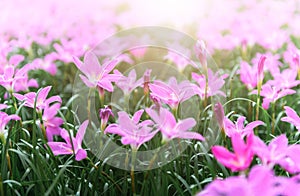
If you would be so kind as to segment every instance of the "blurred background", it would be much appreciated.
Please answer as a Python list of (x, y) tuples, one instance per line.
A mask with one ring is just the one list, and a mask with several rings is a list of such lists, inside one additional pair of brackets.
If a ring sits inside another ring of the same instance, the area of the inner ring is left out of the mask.
[(13, 37), (18, 41), (13, 44), (26, 48), (34, 41), (42, 45), (46, 45), (55, 40), (68, 41), (68, 44), (61, 44), (63, 48), (69, 47), (74, 48), (83, 47), (83, 51), (88, 48), (92, 47), (97, 43), (106, 37), (120, 30), (138, 26), (158, 25), (178, 29), (196, 38), (205, 40), (210, 50), (219, 49), (231, 49), (238, 46), (259, 44), (265, 48), (273, 50), (277, 49), (290, 39), (290, 35), (299, 36), (300, 30), (300, 26), (296, 22), (300, 21), (299, 6), (299, 0), (293, 0), (286, 1), (280, 0), (213, 0), (209, 1), (205, 0), (180, 0), (176, 1), (166, 0), (138, 1), (140, 0), (123, 1), (119, 0), (102, 1), (96, 0), (66, 0), (62, 1), (54, 0), (0, 0), (0, 35), (2, 44)]

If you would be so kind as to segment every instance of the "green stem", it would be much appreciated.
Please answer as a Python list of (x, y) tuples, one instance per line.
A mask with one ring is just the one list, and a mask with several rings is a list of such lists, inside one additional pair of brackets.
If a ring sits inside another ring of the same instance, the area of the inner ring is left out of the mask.
[(0, 173), (0, 195), (3, 196), (4, 196), (4, 190), (3, 186), (2, 177)]
[[(256, 121), (257, 121), (259, 117), (259, 113), (260, 99), (260, 94), (261, 88), (259, 85), (258, 88), (257, 100), (256, 105)], [(258, 128), (255, 128), (255, 133), (257, 136), (258, 132)]]
[(276, 110), (275, 106), (275, 102), (273, 103), (272, 104), (272, 132), (273, 136), (275, 132), (275, 114)]
[(40, 120), (41, 128), (45, 141), (47, 141), (47, 138), (45, 126), (42, 118), (42, 113), (40, 112), (38, 112), (39, 120)]
[(128, 113), (130, 112), (129, 109), (130, 111), (129, 104), (129, 98), (130, 98), (128, 94), (125, 94), (124, 97), (124, 111)]
[(135, 184), (134, 171), (134, 167), (136, 158), (137, 150), (136, 148), (132, 148), (132, 153), (131, 168), (131, 173), (130, 171), (131, 179), (132, 191), (134, 196), (136, 195), (135, 188)]

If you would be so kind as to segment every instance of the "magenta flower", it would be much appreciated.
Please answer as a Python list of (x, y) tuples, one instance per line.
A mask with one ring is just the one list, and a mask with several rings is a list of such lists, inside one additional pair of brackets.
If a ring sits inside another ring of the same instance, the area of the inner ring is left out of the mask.
[(286, 157), (286, 155), (288, 147), (288, 140), (285, 134), (279, 135), (281, 136), (276, 137), (270, 142), (268, 146), (258, 137), (254, 135), (253, 142), (253, 147), (252, 147), (254, 154), (256, 154), (261, 160), (262, 164), (272, 167), (276, 164), (279, 164), (282, 159)]
[(224, 119), (226, 118), (225, 116), (224, 109), (221, 103), (219, 101), (217, 104), (216, 102), (214, 109), (214, 113), (215, 115), (220, 128), (223, 130), (224, 130)]
[[(8, 134), (8, 129), (7, 131), (6, 126), (9, 122), (9, 121), (14, 120), (20, 120), (20, 117), (16, 115), (8, 115), (7, 113), (3, 112), (0, 111), (0, 140), (3, 142), (1, 143), (5, 143), (5, 140)], [(5, 105), (3, 104), (1, 104), (1, 109), (4, 109), (5, 107)]]
[(144, 95), (148, 95), (149, 93), (149, 86), (151, 74), (152, 70), (151, 69), (147, 69), (144, 73), (143, 78), (144, 79), (143, 83), (144, 81), (143, 85), (144, 91)]
[(176, 79), (175, 77), (171, 77), (168, 82), (168, 84), (158, 80), (153, 81), (155, 82), (149, 84), (150, 92), (151, 90), (151, 95), (158, 99), (162, 102), (168, 105), (173, 109), (177, 109), (178, 105), (183, 102), (187, 100), (196, 94), (194, 90), (197, 86), (191, 83), (187, 80), (183, 81), (182, 82), (178, 84)]
[(233, 134), (231, 138), (232, 145), (233, 149), (234, 152), (232, 153), (222, 146), (213, 146), (212, 148), (212, 152), (216, 159), (226, 167), (230, 169), (235, 172), (236, 171), (242, 171), (248, 168), (252, 162), (253, 156), (252, 148), (253, 144), (253, 134), (248, 134), (246, 144), (243, 139), (244, 138), (241, 138), (239, 134)]
[(117, 64), (118, 60), (107, 61), (104, 65), (101, 66), (95, 54), (91, 52), (87, 52), (84, 57), (84, 63), (83, 63), (76, 57), (74, 57), (74, 62), (77, 67), (80, 71), (84, 73), (84, 75), (80, 75), (80, 77), (85, 84), (89, 87), (95, 87), (97, 86), (110, 92), (114, 91), (113, 90), (113, 87), (112, 82), (116, 82), (117, 81), (122, 77), (121, 73), (117, 71), (113, 74), (109, 74), (114, 68)]
[(257, 78), (259, 87), (258, 88), (262, 85), (263, 80), (264, 76), (264, 63), (265, 65), (266, 56), (264, 55), (262, 55), (259, 60), (258, 65), (258, 73)]
[(280, 160), (279, 161), (280, 166), (290, 173), (295, 174), (300, 172), (300, 155), (299, 157), (300, 151), (300, 146), (299, 144), (289, 145), (285, 152), (286, 153), (284, 158)]
[[(262, 106), (264, 109), (268, 109), (270, 104), (275, 102), (279, 99), (287, 95), (293, 94), (297, 92), (296, 91), (291, 89), (280, 89), (280, 88), (276, 86), (272, 86), (269, 84), (264, 84), (261, 89), (261, 91), (260, 95), (264, 97), (263, 100)], [(251, 93), (256, 94), (257, 94), (257, 90), (255, 90)]]
[(5, 104), (0, 104), (0, 110), (6, 109), (7, 107), (7, 105)]
[(138, 58), (142, 58), (145, 54), (147, 51), (147, 47), (140, 47), (136, 48), (130, 49), (130, 53), (135, 57)]
[(237, 134), (238, 134), (243, 138), (248, 135), (252, 133), (254, 128), (260, 125), (264, 125), (265, 124), (261, 121), (255, 121), (250, 123), (245, 126), (247, 127), (244, 126), (244, 122), (246, 119), (247, 118), (243, 116), (239, 116), (236, 122), (237, 123), (234, 123), (229, 119), (225, 116), (223, 107), (220, 102), (215, 105), (214, 111), (219, 125), (223, 130), (228, 137), (232, 137), (232, 135)]
[(28, 80), (28, 77), (27, 72), (34, 67), (30, 65), (32, 64), (28, 64), (19, 69), (17, 69), (13, 66), (7, 66), (4, 68), (4, 72), (1, 76), (0, 74), (0, 85), (7, 89), (7, 91), (12, 92), (16, 92), (23, 91), (28, 89), (28, 87), (37, 87), (38, 85), (36, 81), (37, 80), (32, 79)]
[(211, 96), (217, 95), (217, 94), (225, 97), (226, 96), (225, 94), (221, 89), (225, 83), (224, 79), (229, 75), (225, 74), (221, 76), (220, 77), (218, 73), (212, 73), (214, 72), (210, 69), (208, 69), (208, 76), (207, 87), (206, 84), (206, 77), (203, 73), (203, 75), (199, 75), (199, 74), (193, 72), (192, 74), (192, 78), (196, 81), (199, 86), (196, 86), (194, 89), (195, 92), (199, 95), (201, 99), (204, 99), (206, 94), (206, 98), (207, 98)]
[(182, 119), (184, 120), (178, 120), (178, 122), (176, 122), (176, 120), (174, 116), (171, 112), (164, 108), (160, 108), (158, 113), (154, 110), (149, 108), (145, 110), (148, 114), (154, 121), (157, 125), (157, 129), (161, 131), (162, 135), (162, 142), (166, 142), (171, 140), (175, 138), (188, 139), (195, 139), (203, 141), (204, 139), (202, 135), (198, 133), (194, 132), (188, 131), (196, 125), (196, 121), (192, 118)]
[(101, 108), (99, 111), (99, 116), (101, 120), (101, 124), (100, 126), (102, 131), (104, 131), (104, 130), (106, 126), (110, 116), (114, 116), (113, 112), (112, 111), (110, 106), (105, 106), (105, 108)]
[[(34, 108), (35, 101), (36, 99), (36, 107), (37, 111), (41, 112), (42, 110), (43, 109), (51, 103), (56, 102), (57, 102), (61, 103), (62, 101), (60, 97), (61, 96), (53, 96), (47, 99), (48, 94), (52, 87), (51, 86), (47, 86), (47, 87), (41, 89), (37, 96), (37, 93), (33, 92), (28, 93), (24, 95), (23, 95), (16, 93), (12, 94), (20, 101), (25, 101), (25, 106), (32, 108)], [(37, 97), (37, 99), (35, 98)]]
[(283, 65), (282, 64), (280, 61), (281, 55), (279, 54), (273, 54), (270, 52), (268, 52), (264, 54), (257, 53), (255, 58), (253, 60), (252, 58), (252, 62), (255, 66), (257, 64), (258, 66), (260, 59), (261, 61), (262, 56), (265, 56), (266, 58), (264, 62), (263, 70), (266, 72), (267, 71), (271, 73), (272, 75), (273, 76), (281, 72), (279, 67)]
[(297, 72), (291, 69), (286, 69), (281, 72), (283, 73), (274, 74), (274, 80), (269, 80), (267, 83), (274, 86), (277, 86), (283, 89), (289, 89), (294, 87), (300, 84), (300, 80), (297, 80)]
[(135, 69), (133, 69), (129, 72), (128, 77), (122, 76), (116, 83), (116, 84), (123, 92), (125, 96), (129, 95), (133, 90), (140, 86), (142, 86), (143, 82), (143, 78), (136, 80), (136, 73)]
[(54, 155), (59, 155), (74, 154), (75, 156), (75, 160), (78, 161), (87, 158), (87, 154), (86, 150), (82, 149), (82, 147), (81, 145), (89, 122), (87, 120), (83, 122), (79, 128), (75, 138), (72, 135), (71, 138), (67, 130), (63, 129), (62, 129), (60, 133), (61, 137), (66, 141), (64, 142), (48, 142), (48, 144), (52, 151)]
[(204, 190), (197, 194), (195, 195), (198, 196), (219, 196), (224, 195), (233, 196), (237, 195), (244, 196), (250, 196), (249, 192), (251, 192), (251, 188), (250, 188), (246, 178), (243, 176), (232, 176), (225, 179), (217, 179), (212, 182), (206, 186)]
[(131, 119), (128, 114), (124, 111), (118, 112), (118, 124), (111, 124), (106, 128), (104, 132), (106, 133), (110, 133), (119, 135), (123, 138), (121, 140), (122, 144), (126, 145), (130, 145), (132, 149), (136, 149), (136, 150), (144, 143), (150, 140), (154, 137), (157, 132), (158, 131), (153, 131), (152, 127), (153, 123), (151, 120), (147, 120), (140, 122), (141, 117), (144, 112), (143, 108), (142, 110), (137, 111)]
[(285, 106), (285, 108), (284, 106), (285, 112), (287, 116), (288, 117), (284, 117), (280, 119), (283, 121), (288, 122), (295, 126), (299, 132), (300, 130), (300, 118), (295, 111), (291, 108), (287, 106)]
[(247, 177), (243, 175), (237, 176), (232, 176), (222, 180), (218, 179), (215, 180), (205, 187), (203, 191), (197, 194), (197, 196), (209, 196), (232, 195), (250, 196), (257, 195), (294, 195), (296, 190), (298, 192), (300, 191), (299, 180), (299, 176), (292, 177), (292, 178), (277, 176), (274, 175), (273, 171), (269, 168), (265, 166), (260, 166), (258, 165), (253, 167)]
[(54, 52), (51, 53), (46, 55), (45, 56), (43, 59), (38, 58), (34, 59), (32, 63), (36, 68), (44, 70), (52, 75), (55, 75), (57, 71), (57, 67), (55, 63), (53, 62), (58, 59), (58, 54)]
[(198, 39), (195, 47), (195, 52), (200, 62), (203, 67), (207, 67), (207, 53), (206, 46), (203, 40), (199, 41)]
[(257, 70), (255, 66), (251, 66), (246, 62), (243, 61), (242, 63), (241, 61), (239, 73), (240, 75), (240, 80), (246, 85), (249, 90), (254, 89), (257, 85), (258, 80), (257, 79)]
[(167, 55), (163, 58), (170, 61), (174, 63), (177, 67), (179, 72), (184, 72), (182, 71), (186, 68), (185, 67), (192, 63), (188, 60), (188, 59), (181, 55), (177, 53), (172, 51), (173, 50), (169, 50)]
[(51, 106), (47, 105), (46, 105), (44, 109), (42, 118), (43, 120), (44, 125), (46, 129), (47, 139), (49, 141), (53, 141), (53, 135), (59, 135), (61, 131), (61, 129), (60, 127), (63, 123), (64, 122), (62, 118), (56, 116), (60, 107), (60, 103), (56, 103)]
[(243, 116), (239, 116), (235, 124), (230, 120), (226, 117), (225, 116), (224, 123), (224, 128), (225, 132), (228, 137), (232, 137), (234, 134), (238, 134), (243, 138), (248, 135), (252, 133), (254, 128), (260, 125), (264, 125), (265, 124), (261, 121), (254, 121), (244, 126), (244, 122), (246, 119), (247, 118)]

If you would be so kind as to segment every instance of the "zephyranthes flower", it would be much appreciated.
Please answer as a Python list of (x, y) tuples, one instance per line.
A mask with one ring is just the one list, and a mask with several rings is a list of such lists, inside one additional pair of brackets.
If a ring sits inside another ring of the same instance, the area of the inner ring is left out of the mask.
[(62, 129), (60, 134), (61, 136), (65, 141), (66, 142), (48, 142), (48, 144), (52, 151), (54, 155), (58, 155), (73, 154), (75, 155), (75, 160), (79, 161), (86, 158), (87, 157), (87, 153), (86, 150), (82, 149), (82, 147), (81, 145), (89, 122), (86, 119), (79, 128), (75, 138), (72, 135), (71, 138), (67, 130), (63, 129)]

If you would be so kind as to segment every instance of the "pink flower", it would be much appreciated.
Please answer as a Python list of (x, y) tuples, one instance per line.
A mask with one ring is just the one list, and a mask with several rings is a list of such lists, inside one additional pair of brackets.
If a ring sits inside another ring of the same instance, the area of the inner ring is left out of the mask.
[(142, 86), (143, 82), (143, 78), (136, 80), (136, 73), (135, 69), (133, 69), (129, 72), (128, 77), (122, 76), (116, 83), (117, 86), (123, 91), (124, 95), (128, 95), (135, 89), (140, 86)]
[(241, 138), (239, 134), (233, 134), (231, 138), (232, 145), (234, 153), (231, 152), (222, 146), (213, 146), (212, 148), (212, 152), (216, 159), (226, 167), (230, 168), (233, 171), (242, 171), (248, 168), (252, 162), (253, 156), (252, 148), (253, 144), (253, 134), (248, 134), (246, 144), (243, 139), (244, 138)]
[(5, 104), (0, 104), (0, 110), (6, 109), (7, 107), (7, 105)]
[(300, 80), (297, 80), (297, 72), (296, 72), (292, 69), (285, 69), (280, 73), (274, 74), (274, 80), (269, 80), (267, 83), (274, 86), (277, 86), (283, 89), (289, 89), (294, 87), (300, 84)]
[(224, 79), (227, 78), (228, 75), (225, 74), (221, 76), (220, 77), (218, 73), (213, 73), (211, 69), (208, 69), (208, 83), (206, 87), (206, 77), (203, 73), (203, 75), (199, 75), (199, 74), (193, 72), (192, 75), (193, 80), (195, 80), (199, 86), (196, 86), (194, 89), (195, 92), (199, 95), (201, 99), (204, 99), (205, 97), (205, 92), (206, 94), (206, 98), (212, 96), (217, 95), (217, 94), (225, 97), (226, 96), (225, 94), (221, 89), (225, 83)]
[(300, 155), (299, 157), (300, 151), (300, 146), (299, 144), (289, 145), (285, 152), (286, 154), (284, 155), (287, 155), (280, 160), (279, 161), (280, 166), (284, 168), (288, 172), (293, 174), (298, 173), (300, 172)]
[(201, 40), (197, 40), (196, 46), (195, 47), (195, 51), (198, 58), (200, 62), (203, 67), (207, 67), (207, 53), (206, 46), (203, 40), (199, 41)]
[[(272, 85), (265, 83), (262, 87), (260, 95), (264, 97), (263, 100), (262, 106), (264, 109), (268, 109), (271, 102), (272, 103), (273, 103), (279, 99), (287, 95), (293, 94), (297, 92), (296, 91), (291, 89), (280, 89), (280, 87), (276, 86), (270, 86)], [(256, 94), (257, 94), (257, 90), (256, 90), (251, 93)]]
[(139, 110), (133, 115), (132, 120), (127, 113), (123, 111), (119, 112), (118, 113), (118, 124), (111, 124), (106, 128), (104, 132), (106, 133), (110, 133), (119, 135), (123, 138), (121, 140), (122, 144), (126, 145), (130, 145), (132, 149), (137, 149), (144, 143), (152, 139), (157, 132), (158, 131), (151, 131), (154, 129), (151, 127), (154, 123), (150, 120), (147, 120), (140, 122), (141, 117), (144, 112), (144, 110)]
[(228, 137), (232, 137), (234, 134), (238, 134), (243, 138), (248, 135), (252, 133), (254, 128), (260, 125), (264, 125), (265, 124), (261, 121), (255, 121), (250, 123), (245, 126), (247, 127), (244, 126), (244, 122), (246, 119), (247, 118), (243, 116), (239, 116), (236, 123), (234, 124), (230, 119), (225, 116), (223, 106), (219, 102), (215, 105), (214, 112), (216, 116), (217, 120), (217, 121), (219, 125), (223, 130)]
[(96, 55), (91, 52), (87, 52), (84, 57), (84, 63), (83, 63), (76, 57), (74, 57), (74, 62), (77, 67), (80, 71), (84, 73), (84, 75), (80, 75), (80, 77), (85, 84), (89, 87), (95, 87), (97, 86), (110, 92), (114, 91), (113, 90), (112, 82), (116, 82), (117, 81), (123, 76), (117, 71), (113, 74), (109, 74), (114, 68), (117, 64), (118, 60), (107, 61), (104, 65), (100, 65)]
[(238, 134), (243, 138), (248, 135), (252, 133), (254, 128), (260, 125), (264, 125), (265, 124), (261, 121), (255, 121), (251, 122), (245, 126), (244, 127), (244, 122), (246, 119), (247, 118), (243, 116), (239, 116), (235, 124), (230, 120), (226, 117), (225, 116), (224, 123), (224, 130), (226, 134), (228, 137), (232, 137), (234, 134)]
[(261, 86), (263, 81), (264, 75), (264, 66), (266, 58), (266, 56), (264, 55), (262, 55), (259, 60), (258, 65), (258, 73), (257, 78), (259, 86)]
[(138, 47), (136, 48), (130, 49), (130, 53), (135, 57), (138, 58), (142, 58), (145, 54), (147, 50), (147, 47)]
[[(3, 112), (0, 111), (0, 141), (2, 141), (2, 143), (5, 143), (6, 138), (8, 134), (8, 129), (7, 131), (6, 126), (9, 122), (9, 121), (14, 120), (20, 120), (20, 117), (16, 115), (12, 114), (14, 115), (8, 115), (7, 113)], [(2, 109), (6, 108), (4, 104), (1, 104)]]
[(114, 116), (114, 114), (113, 114), (110, 106), (105, 106), (105, 108), (101, 108), (99, 111), (99, 116), (101, 120), (101, 126), (100, 126), (102, 131), (104, 130), (106, 126), (110, 116)]
[(163, 58), (170, 61), (174, 63), (177, 67), (179, 71), (180, 72), (184, 72), (182, 71), (186, 68), (185, 67), (192, 63), (187, 59), (187, 58), (171, 50), (169, 50), (167, 55)]
[(60, 127), (63, 123), (64, 122), (62, 118), (58, 117), (56, 117), (58, 111), (60, 107), (60, 103), (56, 103), (51, 106), (47, 105), (46, 105), (44, 109), (42, 118), (43, 120), (44, 125), (46, 129), (47, 139), (49, 141), (53, 141), (53, 135), (59, 135), (61, 131), (61, 129)]
[(288, 122), (295, 126), (299, 132), (300, 130), (300, 118), (295, 111), (291, 108), (287, 106), (285, 106), (285, 108), (284, 106), (285, 112), (287, 116), (288, 117), (284, 117), (280, 119), (283, 121)]
[(258, 137), (254, 135), (253, 142), (253, 148), (252, 146), (253, 151), (261, 160), (261, 161), (264, 165), (268, 165), (272, 167), (276, 164), (279, 164), (282, 159), (286, 157), (286, 155), (288, 147), (288, 140), (284, 133), (281, 135), (277, 137), (276, 137), (270, 142), (268, 146)]
[(218, 123), (221, 129), (224, 129), (224, 119), (226, 118), (225, 116), (224, 109), (221, 103), (219, 102), (218, 101), (215, 105), (214, 109), (214, 113), (216, 117)]
[(86, 158), (87, 157), (87, 153), (86, 150), (82, 149), (82, 147), (81, 145), (89, 122), (86, 119), (79, 128), (75, 138), (72, 135), (70, 138), (69, 132), (64, 129), (62, 129), (60, 133), (61, 137), (66, 141), (64, 142), (48, 142), (48, 144), (52, 151), (54, 155), (58, 155), (75, 154), (75, 160), (78, 161), (79, 161)]
[(209, 196), (232, 195), (250, 196), (257, 195), (294, 195), (295, 193), (300, 191), (299, 180), (299, 176), (295, 176), (291, 178), (278, 176), (275, 176), (273, 170), (265, 166), (260, 166), (258, 165), (253, 167), (247, 177), (243, 175), (237, 176), (232, 176), (222, 180), (218, 179), (215, 180), (205, 187), (203, 191), (197, 194), (197, 196)]
[(21, 69), (16, 69), (16, 67), (10, 65), (5, 67), (4, 69), (4, 73), (1, 75), (0, 76), (0, 85), (7, 89), (7, 91), (12, 92), (16, 92), (28, 90), (28, 87), (37, 87), (38, 85), (36, 81), (37, 80), (31, 79), (29, 80), (27, 74), (29, 70), (33, 68), (34, 67), (30, 64), (26, 64), (28, 65), (24, 65)]
[(178, 122), (177, 123), (175, 118), (171, 112), (164, 108), (160, 108), (158, 113), (154, 110), (149, 108), (145, 110), (148, 114), (154, 121), (157, 125), (157, 129), (161, 131), (162, 135), (162, 142), (169, 141), (175, 138), (188, 139), (195, 139), (203, 141), (204, 139), (202, 135), (198, 133), (187, 131), (192, 128), (196, 125), (196, 121), (192, 118), (182, 119), (184, 120), (178, 120)]
[(47, 86), (47, 87), (41, 89), (38, 94), (34, 92), (30, 92), (24, 95), (23, 95), (16, 93), (12, 94), (20, 101), (25, 101), (25, 106), (32, 108), (34, 108), (35, 101), (36, 99), (36, 107), (37, 111), (41, 112), (42, 110), (43, 109), (51, 103), (56, 102), (57, 102), (61, 103), (62, 101), (60, 97), (61, 96), (53, 96), (47, 99), (48, 94), (52, 87), (51, 86)]
[(282, 63), (280, 61), (281, 55), (279, 54), (273, 54), (270, 52), (268, 52), (264, 54), (257, 53), (255, 58), (253, 58), (251, 62), (254, 64), (252, 65), (258, 65), (262, 57), (263, 56), (267, 57), (266, 58), (263, 64), (264, 64), (263, 69), (265, 72), (268, 71), (272, 74), (272, 76), (276, 75), (276, 74), (280, 73), (280, 68), (278, 67), (282, 66)]
[(182, 81), (182, 82), (178, 84), (176, 79), (175, 77), (171, 77), (168, 82), (168, 84), (158, 80), (156, 80), (152, 83), (149, 84), (150, 92), (151, 90), (151, 95), (159, 99), (164, 103), (168, 105), (173, 109), (177, 108), (179, 104), (187, 100), (196, 94), (194, 90), (196, 86), (188, 81), (189, 80)]
[(242, 61), (244, 62), (241, 62), (240, 67), (239, 74), (240, 72), (240, 80), (246, 85), (249, 90), (254, 89), (257, 85), (258, 80), (257, 79), (257, 70), (255, 66), (251, 66), (246, 62)]
[(52, 52), (52, 53), (45, 55), (46, 56), (42, 59), (38, 58), (33, 60), (32, 65), (33, 63), (35, 67), (39, 69), (45, 70), (47, 72), (52, 75), (55, 75), (57, 71), (57, 67), (55, 63), (54, 62), (57, 58), (58, 57), (57, 53)]

